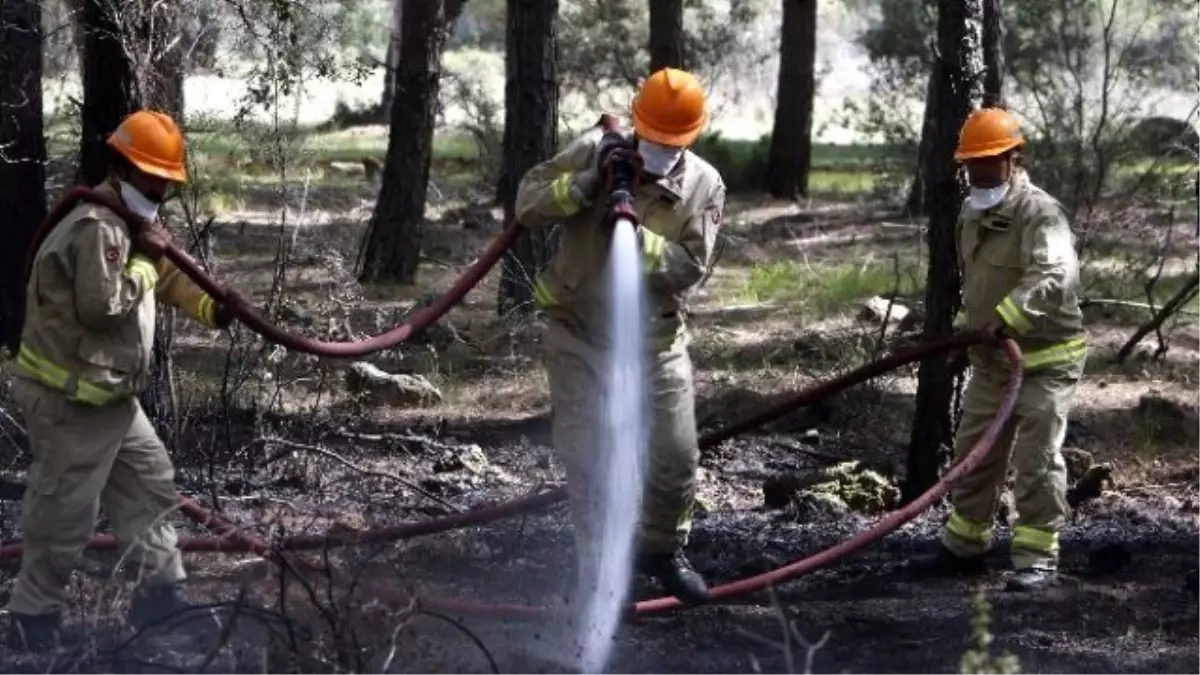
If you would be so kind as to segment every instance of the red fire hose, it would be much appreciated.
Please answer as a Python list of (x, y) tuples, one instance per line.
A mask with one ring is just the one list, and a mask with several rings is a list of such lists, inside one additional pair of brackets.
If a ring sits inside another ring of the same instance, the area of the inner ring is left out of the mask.
[[(242, 305), (230, 307), (234, 316), (249, 328), (269, 341), (292, 350), (327, 357), (359, 357), (395, 347), (438, 320), (459, 302), (490, 271), (521, 233), (522, 225), (514, 221), (508, 225), (451, 287), (431, 304), (415, 310), (405, 322), (385, 332), (365, 339), (345, 342), (328, 342), (289, 332), (263, 318), (254, 308)], [(151, 225), (133, 213), (125, 205), (87, 187), (75, 187), (56, 203), (36, 234), (26, 257), (25, 282), (27, 287), (36, 254), (48, 235), (82, 200), (105, 207), (122, 218), (134, 234)], [(170, 243), (165, 250), (165, 256), (217, 302), (224, 302), (229, 295), (228, 290), (215, 281), (190, 255)], [(611, 115), (602, 114), (596, 126), (609, 131), (618, 129), (619, 121)]]
[[(250, 552), (276, 560), (282, 552), (395, 541), (477, 525), (551, 505), (566, 498), (562, 488), (444, 518), (408, 523), (351, 534), (303, 535), (283, 538), (273, 545), (223, 520), (185, 496), (179, 505), (183, 513), (212, 532), (214, 536), (180, 538), (179, 547), (186, 551)], [(951, 484), (973, 469), (992, 446), (1013, 411), (1022, 380), (1020, 351), (1014, 342), (1006, 339), (1002, 345), (1013, 372), (997, 415), (977, 444), (944, 478), (915, 501), (881, 519), (875, 526), (836, 546), (773, 571), (711, 589), (716, 600), (758, 590), (795, 577), (829, 563), (879, 539), (916, 517), (948, 492)], [(414, 312), (407, 322), (379, 335), (353, 342), (328, 342), (292, 334), (269, 322), (247, 306), (233, 306), (234, 314), (250, 328), (272, 342), (294, 350), (330, 357), (355, 357), (394, 347), (440, 318), (469, 292), (500, 258), (520, 233), (520, 224), (512, 223), (435, 303)], [(987, 342), (981, 334), (965, 333), (911, 347), (805, 391), (758, 414), (701, 438), (701, 447), (708, 448), (787, 413), (906, 364)], [(102, 205), (124, 218), (133, 228), (145, 225), (122, 205), (88, 188), (75, 188), (57, 204), (37, 234), (26, 266), (26, 280), (36, 251), (52, 228), (82, 200)], [(549, 608), (506, 605), (487, 605), (445, 600), (424, 601), (425, 606), (472, 614), (509, 617), (542, 616), (554, 613)], [(184, 252), (171, 245), (165, 252), (170, 260), (217, 301), (224, 301), (229, 293)], [(629, 610), (638, 615), (664, 611), (680, 606), (675, 598), (660, 598), (638, 603)], [(116, 549), (112, 535), (98, 535), (89, 542), (89, 549)], [(0, 546), (0, 557), (19, 557), (24, 549), (19, 541)], [(609, 126), (614, 120), (602, 118), (600, 125)]]
[[(276, 560), (281, 552), (396, 541), (486, 523), (551, 505), (565, 498), (565, 490), (559, 489), (504, 503), (438, 519), (408, 523), (351, 534), (303, 535), (283, 538), (274, 546), (212, 514), (190, 498), (181, 498), (181, 510), (191, 519), (213, 532), (215, 536), (180, 538), (181, 550), (211, 552), (250, 552)], [(1022, 382), (1020, 351), (1014, 341), (1004, 339), (1002, 346), (1013, 372), (996, 416), (972, 449), (939, 482), (908, 505), (885, 516), (872, 527), (835, 546), (772, 571), (712, 588), (712, 596), (718, 600), (756, 591), (796, 577), (830, 563), (889, 534), (924, 511), (948, 492), (953, 483), (972, 470), (989, 451), (1012, 414)], [(778, 417), (904, 365), (987, 341), (977, 333), (962, 333), (941, 340), (918, 344), (804, 391), (756, 415), (702, 437), (701, 447), (710, 448), (736, 435), (758, 427)], [(545, 607), (475, 603), (437, 599), (422, 601), (428, 607), (474, 615), (513, 618), (540, 617), (556, 613)], [(629, 609), (633, 615), (651, 614), (677, 608), (681, 604), (672, 597), (642, 601)], [(97, 535), (87, 548), (114, 549), (117, 544), (111, 535)], [(0, 557), (19, 557), (23, 551), (20, 541), (0, 547)]]

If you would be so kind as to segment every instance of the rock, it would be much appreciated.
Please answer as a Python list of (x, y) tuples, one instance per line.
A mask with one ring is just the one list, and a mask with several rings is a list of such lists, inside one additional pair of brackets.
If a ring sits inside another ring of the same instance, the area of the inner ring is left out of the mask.
[(891, 509), (899, 500), (900, 492), (890, 479), (875, 470), (869, 469), (856, 460), (840, 464), (825, 470), (832, 480), (812, 486), (814, 491), (823, 491), (838, 497), (853, 510), (870, 514), (875, 514)]
[(897, 328), (898, 332), (905, 333), (916, 332), (921, 330), (925, 319), (925, 315), (923, 311), (916, 309), (911, 309), (900, 322)]
[[(785, 474), (771, 477), (762, 486), (765, 507), (771, 509), (792, 508), (796, 498), (805, 493), (817, 493), (834, 498), (847, 509), (872, 514), (891, 509), (899, 499), (901, 493), (892, 481), (879, 472), (865, 467), (857, 461), (849, 461), (818, 471)], [(813, 497), (804, 497), (806, 508), (813, 506)], [(833, 505), (833, 501), (825, 500), (827, 506)]]
[(1197, 438), (1197, 431), (1200, 424), (1196, 408), (1183, 405), (1164, 396), (1158, 391), (1152, 390), (1141, 397), (1133, 413), (1134, 419), (1152, 438), (1168, 443), (1186, 444), (1195, 445)]
[(824, 492), (805, 490), (795, 495), (787, 509), (788, 516), (797, 521), (808, 521), (832, 518), (842, 516), (849, 512), (849, 506), (837, 496)]
[(1102, 496), (1105, 485), (1110, 482), (1113, 469), (1111, 464), (1105, 463), (1091, 466), (1087, 470), (1073, 486), (1068, 489), (1066, 497), (1069, 506), (1073, 509), (1087, 501)]
[(468, 445), (446, 451), (435, 463), (432, 470), (436, 473), (445, 473), (462, 470), (478, 475), (484, 473), (489, 466), (489, 460), (479, 445)]
[(422, 376), (414, 375), (388, 373), (367, 362), (355, 362), (345, 376), (351, 393), (368, 395), (377, 405), (424, 405), (441, 402), (443, 398), (441, 392)]
[(823, 471), (802, 471), (798, 472), (788, 472), (773, 476), (764, 481), (762, 488), (764, 504), (768, 509), (782, 509), (789, 505), (796, 494), (809, 487), (826, 480), (828, 475)]
[(907, 307), (897, 302), (891, 302), (879, 296), (874, 296), (863, 302), (857, 317), (860, 321), (878, 323), (883, 321), (887, 316), (889, 324), (903, 323), (910, 311)]
[(1074, 483), (1080, 480), (1083, 476), (1093, 465), (1093, 454), (1078, 448), (1068, 447), (1062, 448), (1062, 454), (1067, 467), (1069, 483)]

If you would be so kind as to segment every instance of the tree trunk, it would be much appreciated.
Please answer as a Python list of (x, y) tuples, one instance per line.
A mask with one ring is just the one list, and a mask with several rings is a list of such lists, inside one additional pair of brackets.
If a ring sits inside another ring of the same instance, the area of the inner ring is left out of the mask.
[(15, 353), (19, 345), (23, 320), (25, 259), (35, 232), (46, 215), (44, 187), (46, 153), (43, 130), (43, 119), (41, 2), (37, 0), (3, 0), (0, 4), (0, 203), (5, 204), (4, 244), (0, 249), (0, 321), (0, 340)]
[[(90, 186), (101, 182), (107, 174), (106, 139), (127, 115), (146, 106), (166, 112), (182, 123), (183, 101), (184, 56), (181, 41), (176, 39), (181, 28), (177, 6), (146, 0), (119, 3), (115, 0), (85, 0), (80, 19), (84, 42), (82, 125), (79, 181)], [(177, 421), (171, 349), (173, 310), (161, 305), (156, 320), (155, 340), (152, 347), (150, 383), (140, 395), (141, 404), (159, 432), (168, 443), (173, 439)]]
[[(504, 180), (502, 197), (506, 223), (515, 217), (516, 194), (520, 179), (533, 166), (555, 154), (557, 146), (558, 97), (557, 76), (557, 17), (559, 0), (507, 0), (506, 80), (506, 112), (504, 142)], [(533, 307), (533, 281), (549, 261), (552, 254), (548, 228), (525, 229), (503, 261), (498, 297), (498, 308), (501, 315), (513, 309), (527, 311)]]
[(811, 140), (813, 101), (815, 92), (815, 78), (814, 74), (816, 46), (817, 0), (783, 0), (780, 58), (775, 118), (768, 161), (767, 188), (774, 197), (791, 199), (807, 195), (811, 158)]
[(924, 112), (920, 139), (918, 143), (917, 165), (907, 198), (905, 208), (906, 213), (913, 218), (926, 214), (926, 189), (928, 178), (925, 174), (929, 166), (936, 123), (935, 113), (937, 108), (938, 74), (936, 68), (932, 68), (927, 86)]
[(649, 13), (649, 33), (650, 69), (652, 73), (666, 67), (686, 69), (685, 36), (683, 25), (683, 0), (650, 0)]
[(400, 51), (403, 22), (403, 14), (404, 0), (392, 0), (392, 12), (387, 49), (385, 59), (384, 86), (380, 111), (380, 122), (386, 122), (393, 103), (395, 91), (395, 77), (400, 59)]
[[(953, 319), (961, 303), (960, 275), (956, 242), (957, 219), (966, 187), (953, 156), (959, 131), (979, 93), (980, 49), (981, 0), (940, 0), (938, 12), (938, 59), (935, 65), (934, 104), (929, 163), (926, 169), (926, 205), (929, 215), (928, 236), (929, 256), (925, 300), (926, 314), (923, 330), (925, 340), (951, 335)], [(939, 459), (942, 448), (953, 447), (953, 398), (956, 387), (955, 377), (946, 358), (932, 358), (922, 362), (919, 369), (915, 416), (910, 445), (904, 494), (906, 500), (911, 500), (937, 482)]]
[(983, 107), (1000, 107), (1004, 105), (1003, 82), (1005, 69), (1003, 55), (1004, 30), (1001, 0), (983, 0), (983, 31), (982, 38), (984, 67), (983, 96)]
[[(384, 88), (378, 118), (379, 123), (387, 123), (395, 93), (395, 79), (400, 60), (401, 54), (404, 8), (404, 0), (392, 0), (392, 12), (388, 43), (385, 59)], [(458, 20), (462, 13), (467, 0), (445, 0), (445, 13), (444, 20), (448, 36), (453, 33)]]
[(443, 0), (404, 0), (404, 20), (399, 68), (397, 72), (395, 96), (390, 114), (389, 141), (380, 193), (372, 218), (360, 278), (363, 282), (378, 281), (415, 282), (419, 258), (441, 72), (441, 58), (447, 37)]
[(139, 68), (139, 79), (143, 84), (143, 105), (169, 114), (182, 126), (184, 119), (185, 104), (184, 97), (184, 82), (186, 66), (186, 57), (183, 31), (181, 3), (190, 0), (179, 0), (175, 3), (159, 4), (143, 0), (142, 10), (137, 28), (138, 43), (144, 46), (138, 51), (150, 60)]
[(139, 107), (141, 100), (140, 88), (135, 76), (135, 65), (129, 58), (124, 39), (125, 31), (117, 22), (112, 0), (84, 0), (83, 12), (80, 17), (84, 43), (84, 52), (82, 80), (83, 98), (81, 110), (81, 140), (78, 182), (88, 185), (95, 185), (103, 180), (107, 172), (106, 139), (125, 117)]

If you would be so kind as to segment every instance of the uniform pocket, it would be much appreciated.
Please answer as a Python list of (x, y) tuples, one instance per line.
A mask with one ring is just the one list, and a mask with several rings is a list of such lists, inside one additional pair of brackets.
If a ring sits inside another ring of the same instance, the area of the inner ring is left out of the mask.
[(136, 372), (141, 359), (140, 354), (129, 345), (140, 344), (140, 340), (135, 337), (127, 340), (115, 340), (108, 336), (102, 338), (86, 334), (80, 339), (78, 356), (88, 364), (126, 374), (131, 374)]
[(985, 244), (984, 258), (990, 266), (1001, 269), (1016, 270), (1022, 269), (1020, 245), (1019, 240), (1015, 240), (1010, 234), (1006, 234), (1003, 239), (999, 239)]

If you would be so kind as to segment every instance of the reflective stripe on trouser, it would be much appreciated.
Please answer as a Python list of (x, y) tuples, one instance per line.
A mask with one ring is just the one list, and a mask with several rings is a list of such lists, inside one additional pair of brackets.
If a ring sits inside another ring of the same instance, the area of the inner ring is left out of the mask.
[[(641, 551), (670, 551), (685, 545), (691, 528), (691, 516), (696, 488), (695, 477), (700, 455), (695, 421), (692, 365), (686, 348), (680, 340), (675, 347), (652, 356), (647, 363), (650, 369), (648, 398), (651, 426), (646, 490), (643, 497), (639, 545)], [(546, 333), (546, 364), (553, 407), (553, 437), (558, 456), (566, 469), (577, 550), (583, 555), (591, 541), (597, 509), (589, 489), (588, 477), (595, 475), (592, 468), (605, 450), (596, 443), (599, 435), (594, 423), (600, 408), (597, 398), (603, 383), (603, 353), (583, 341), (561, 323), (551, 320)]]
[[(1069, 512), (1066, 501), (1067, 475), (1061, 449), (1077, 383), (1075, 379), (1047, 373), (1028, 377), (1023, 384), (1012, 420), (1002, 433), (996, 444), (975, 471), (956, 484), (952, 491), (954, 511), (943, 530), (942, 541), (947, 548), (962, 557), (985, 553), (991, 543), (991, 536), (981, 536), (993, 522), (1010, 463), (1016, 471), (1014, 492), (1017, 517), (1014, 525), (1011, 556), (1014, 567), (1054, 567), (1057, 563), (1058, 548), (1057, 533)], [(976, 369), (967, 387), (956, 444), (956, 454), (962, 457), (984, 432), (1000, 406), (1006, 379), (1006, 373), (993, 369)]]
[(57, 611), (64, 606), (65, 588), (94, 529), (98, 510), (102, 504), (111, 523), (121, 552), (142, 581), (171, 582), (185, 578), (174, 530), (166, 519), (177, 505), (173, 468), (163, 445), (135, 397), (102, 407), (82, 405), (33, 382), (17, 380), (12, 391), (26, 421), (33, 457), (22, 507), (24, 550), (20, 570), (7, 610), (35, 615)]

